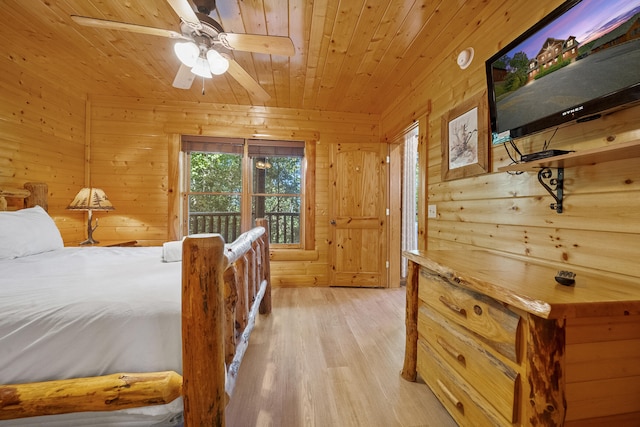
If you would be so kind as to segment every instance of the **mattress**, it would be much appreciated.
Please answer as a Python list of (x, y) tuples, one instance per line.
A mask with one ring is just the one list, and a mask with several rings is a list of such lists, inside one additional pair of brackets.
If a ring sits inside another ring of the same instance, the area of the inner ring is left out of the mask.
[[(171, 370), (181, 373), (181, 262), (162, 263), (162, 247), (68, 247), (52, 251), (10, 260), (0, 260), (0, 384), (22, 383), (100, 375), (122, 372), (149, 372)], [(176, 424), (183, 406), (179, 400), (171, 404), (125, 411), (137, 418), (151, 414), (152, 422), (137, 422), (131, 425)], [(36, 418), (1, 422), (0, 426), (37, 424)], [(84, 421), (77, 423), (65, 421), (62, 425), (86, 425)], [(43, 425), (56, 425), (51, 421), (42, 421)], [(125, 421), (117, 421), (111, 425), (124, 425)], [(89, 425), (100, 425), (97, 419)], [(111, 413), (112, 418), (120, 415)]]

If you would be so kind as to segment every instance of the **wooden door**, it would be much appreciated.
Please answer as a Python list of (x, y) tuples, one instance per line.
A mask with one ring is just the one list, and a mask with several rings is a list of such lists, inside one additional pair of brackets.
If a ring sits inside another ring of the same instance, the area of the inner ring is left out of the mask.
[(387, 287), (387, 232), (386, 199), (387, 167), (386, 160), (387, 148), (385, 144), (336, 144), (332, 146), (330, 161), (330, 224), (329, 228), (330, 246), (330, 261), (329, 284), (334, 286), (371, 287)]

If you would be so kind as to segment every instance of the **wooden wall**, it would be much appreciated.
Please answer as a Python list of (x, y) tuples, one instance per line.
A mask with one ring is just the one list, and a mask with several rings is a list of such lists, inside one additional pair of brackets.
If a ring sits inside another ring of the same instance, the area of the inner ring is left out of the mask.
[(379, 117), (374, 115), (334, 113), (261, 107), (185, 103), (138, 99), (104, 98), (90, 99), (91, 123), (91, 176), (94, 185), (103, 188), (116, 208), (113, 212), (101, 215), (100, 236), (110, 239), (134, 239), (149, 245), (161, 244), (171, 237), (169, 217), (171, 194), (177, 190), (177, 173), (173, 171), (169, 161), (171, 148), (182, 134), (242, 137), (251, 137), (316, 140), (315, 189), (316, 193), (315, 216), (316, 248), (306, 254), (295, 252), (288, 257), (284, 250), (276, 256), (272, 268), (272, 277), (276, 286), (320, 286), (327, 285), (329, 172), (329, 146), (339, 143), (380, 142)]
[[(441, 117), (456, 106), (486, 89), (484, 62), (497, 51), (560, 4), (561, 0), (542, 0), (538, 2), (506, 2), (495, 11), (483, 11), (469, 27), (469, 32), (459, 34), (443, 46), (436, 46), (443, 54), (434, 58), (412, 84), (400, 90), (396, 103), (388, 108), (383, 115), (381, 125), (383, 135), (388, 141), (401, 129), (414, 120), (421, 120), (422, 167), (427, 167), (426, 186), (422, 191), (420, 219), (423, 231), (421, 247), (432, 249), (491, 249), (508, 254), (553, 262), (573, 269), (590, 268), (639, 277), (640, 273), (637, 263), (640, 251), (640, 158), (565, 169), (565, 213), (557, 214), (548, 207), (553, 198), (540, 186), (534, 173), (511, 175), (496, 169), (510, 163), (502, 145), (493, 147), (490, 153), (491, 172), (480, 176), (444, 182), (441, 177)], [(552, 148), (580, 150), (640, 139), (640, 105), (587, 123), (561, 128), (553, 138)], [(518, 141), (519, 149), (529, 152), (540, 150), (545, 139), (551, 138), (552, 130)], [(462, 71), (456, 64), (457, 52), (469, 46), (475, 48), (475, 57), (470, 67)], [(429, 204), (437, 205), (437, 219), (427, 219), (424, 206)]]
[(56, 85), (44, 80), (10, 56), (3, 55), (0, 59), (0, 150), (0, 186), (21, 187), (27, 181), (41, 181), (49, 183), (49, 209), (61, 231), (68, 240), (81, 240), (86, 224), (82, 213), (66, 211), (67, 206), (84, 183), (85, 175), (85, 96), (72, 91), (63, 83)]

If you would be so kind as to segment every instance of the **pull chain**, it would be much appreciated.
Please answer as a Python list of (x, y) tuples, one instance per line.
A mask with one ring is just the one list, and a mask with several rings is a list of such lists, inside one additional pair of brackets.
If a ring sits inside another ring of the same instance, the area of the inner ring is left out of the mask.
[(205, 95), (204, 78), (204, 77), (202, 77), (202, 95)]

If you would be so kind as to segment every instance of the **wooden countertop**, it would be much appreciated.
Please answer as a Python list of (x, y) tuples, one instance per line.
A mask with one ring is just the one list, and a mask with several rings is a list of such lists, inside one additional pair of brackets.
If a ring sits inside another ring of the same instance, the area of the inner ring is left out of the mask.
[(497, 300), (543, 318), (564, 318), (602, 316), (640, 315), (640, 278), (621, 278), (582, 271), (576, 271), (575, 284), (571, 286), (564, 286), (557, 283), (554, 278), (559, 269), (555, 266), (510, 257), (480, 250), (451, 250), (419, 251), (415, 250), (402, 252), (405, 257), (445, 277), (461, 286), (487, 295)]

